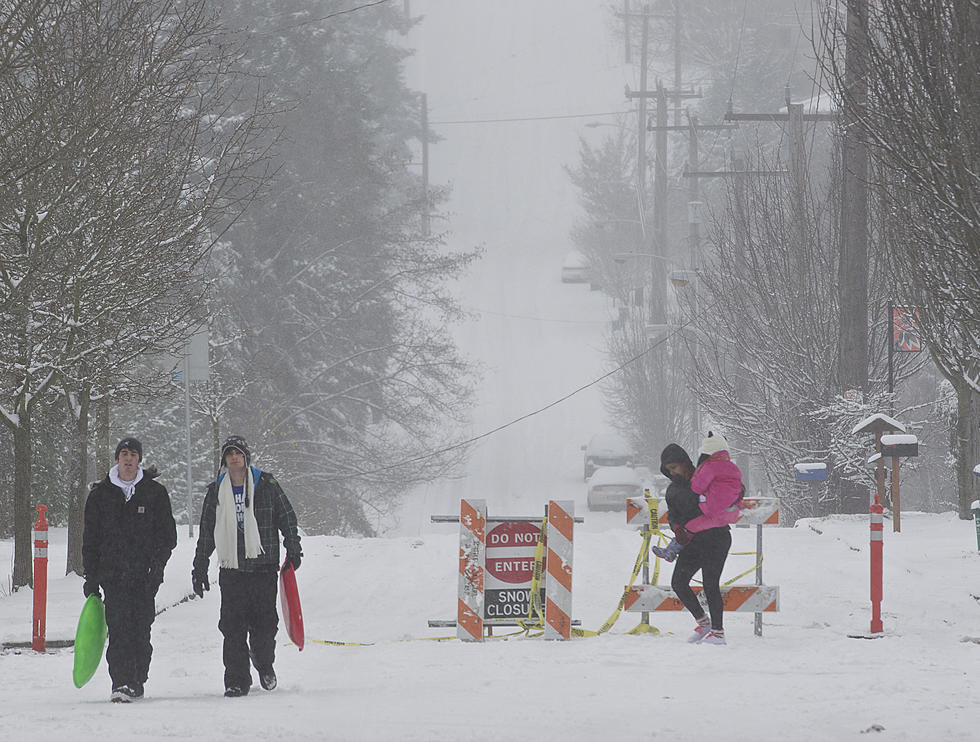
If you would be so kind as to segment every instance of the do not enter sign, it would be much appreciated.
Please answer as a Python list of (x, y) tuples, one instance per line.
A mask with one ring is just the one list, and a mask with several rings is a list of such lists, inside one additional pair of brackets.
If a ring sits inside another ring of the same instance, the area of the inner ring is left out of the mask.
[(540, 528), (535, 523), (527, 521), (503, 521), (488, 531), (486, 541), (486, 566), (487, 576), (510, 586), (521, 584), (529, 586), (533, 576), (534, 560)]

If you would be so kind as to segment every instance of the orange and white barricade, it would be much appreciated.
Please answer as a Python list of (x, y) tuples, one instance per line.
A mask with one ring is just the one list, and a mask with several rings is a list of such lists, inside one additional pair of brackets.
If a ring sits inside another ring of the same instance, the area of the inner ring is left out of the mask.
[[(762, 585), (762, 567), (763, 553), (762, 534), (763, 526), (779, 525), (779, 498), (744, 498), (744, 506), (735, 527), (757, 526), (757, 565), (747, 571), (755, 573), (755, 585), (725, 585), (721, 588), (724, 610), (751, 612), (755, 613), (755, 635), (762, 635), (762, 613), (779, 611), (779, 587)], [(683, 605), (670, 588), (658, 585), (641, 584), (627, 587), (624, 599), (624, 610), (634, 612), (646, 612), (660, 610), (683, 610)], [(645, 528), (654, 517), (659, 527), (669, 528), (666, 500), (661, 498), (654, 504), (653, 500), (648, 504), (645, 498), (629, 498), (627, 505), (627, 524)], [(702, 600), (700, 587), (692, 587)], [(650, 513), (651, 507), (656, 507), (658, 512)]]
[[(762, 525), (779, 525), (779, 498), (744, 498), (744, 507), (735, 526)], [(627, 524), (639, 527), (645, 527), (649, 522), (650, 517), (649, 509), (646, 499), (642, 497), (632, 497), (627, 500)], [(655, 516), (659, 526), (669, 528), (667, 506), (665, 498), (656, 498), (657, 510)]]
[(544, 635), (545, 639), (570, 639), (572, 623), (572, 581), (574, 518), (574, 501), (553, 501), (548, 502), (547, 523), (547, 548), (545, 594), (545, 624)]
[(457, 630), (457, 638), (466, 641), (483, 641), (484, 599), (485, 552), (487, 505), (485, 500), (468, 500), (462, 499), (460, 507), (459, 556)]
[[(722, 588), (724, 611), (778, 612), (779, 590), (777, 586), (754, 585), (730, 585)], [(684, 606), (671, 589), (663, 586), (655, 585), (637, 585), (628, 589), (624, 601), (624, 609), (633, 612), (666, 610), (671, 611), (684, 610)], [(695, 593), (700, 595), (702, 588), (698, 586), (691, 586)]]

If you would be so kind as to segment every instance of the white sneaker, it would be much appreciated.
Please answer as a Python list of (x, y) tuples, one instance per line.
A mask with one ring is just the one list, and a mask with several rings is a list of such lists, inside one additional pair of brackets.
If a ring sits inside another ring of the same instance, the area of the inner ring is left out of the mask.
[(690, 643), (701, 643), (711, 632), (710, 622), (704, 624), (698, 623), (695, 628), (692, 634), (688, 637), (687, 642)]
[(701, 643), (706, 644), (723, 645), (727, 644), (723, 630), (712, 630), (702, 639)]

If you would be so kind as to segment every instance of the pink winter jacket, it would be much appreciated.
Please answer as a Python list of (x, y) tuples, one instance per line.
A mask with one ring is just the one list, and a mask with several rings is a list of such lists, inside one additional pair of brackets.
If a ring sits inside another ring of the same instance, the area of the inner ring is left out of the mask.
[(694, 518), (684, 526), (692, 533), (733, 523), (738, 519), (743, 506), (741, 498), (743, 489), (741, 470), (731, 461), (727, 451), (718, 451), (697, 468), (690, 482), (691, 490), (699, 496), (699, 505), (702, 515)]

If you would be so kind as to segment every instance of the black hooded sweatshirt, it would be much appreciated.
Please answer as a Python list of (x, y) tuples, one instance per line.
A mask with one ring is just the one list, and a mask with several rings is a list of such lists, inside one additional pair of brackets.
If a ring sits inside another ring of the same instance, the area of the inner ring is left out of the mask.
[(691, 490), (690, 481), (681, 476), (671, 477), (666, 466), (671, 463), (682, 463), (694, 468), (693, 463), (685, 450), (679, 445), (672, 443), (664, 448), (661, 454), (661, 473), (672, 480), (667, 488), (665, 496), (668, 508), (668, 520), (673, 528), (679, 525), (683, 525), (701, 514), (698, 495)]

